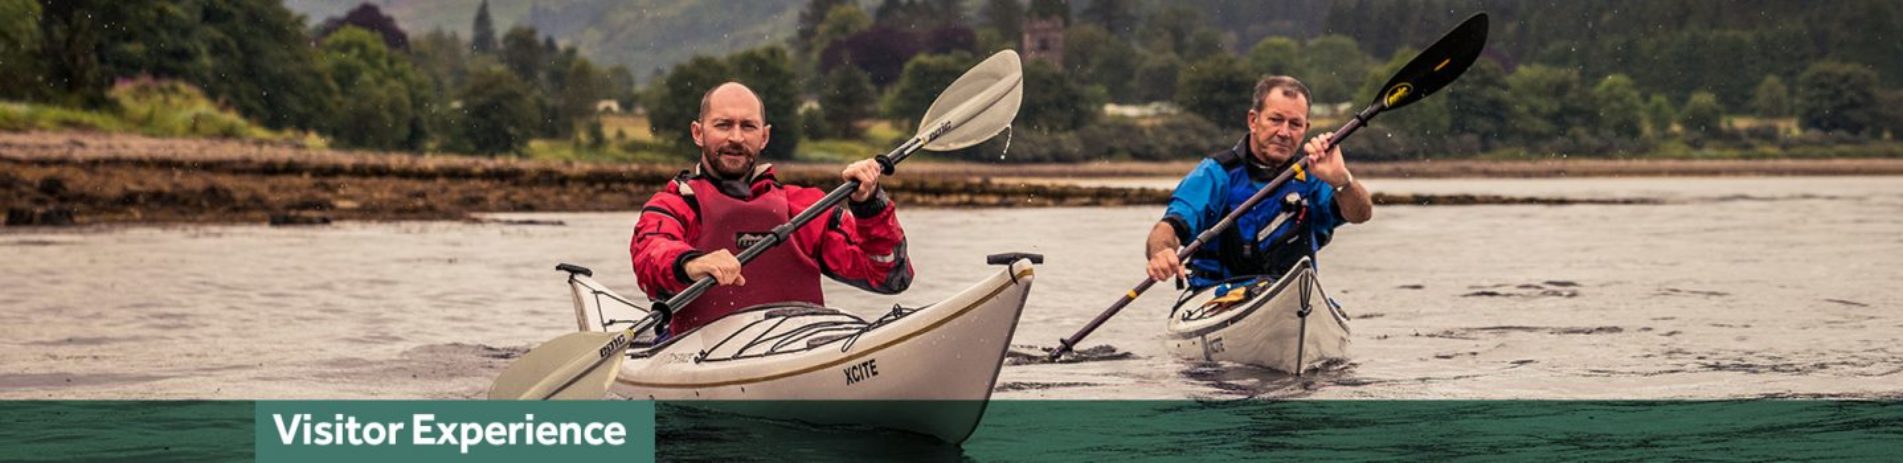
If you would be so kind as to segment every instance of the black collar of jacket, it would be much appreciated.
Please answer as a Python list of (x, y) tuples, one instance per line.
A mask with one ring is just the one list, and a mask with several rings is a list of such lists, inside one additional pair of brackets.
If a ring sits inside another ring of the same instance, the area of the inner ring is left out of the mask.
[[(681, 179), (704, 178), (715, 184), (722, 194), (743, 200), (752, 198), (755, 185), (762, 181), (778, 182), (771, 163), (755, 163), (752, 170), (743, 178), (737, 179), (729, 179), (721, 177), (718, 172), (708, 167), (704, 161), (696, 164), (692, 171), (682, 171)], [(686, 190), (684, 194), (693, 194), (692, 190)]]

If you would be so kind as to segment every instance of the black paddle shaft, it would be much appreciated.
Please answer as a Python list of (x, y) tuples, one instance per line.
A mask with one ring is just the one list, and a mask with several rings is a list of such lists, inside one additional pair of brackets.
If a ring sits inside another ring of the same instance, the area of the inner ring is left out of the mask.
[[(1310, 165), (1308, 159), (1302, 159), (1284, 170), (1217, 223), (1199, 234), (1193, 242), (1177, 251), (1178, 262), (1188, 259), (1204, 246), (1233, 224), (1241, 215), (1265, 199), (1300, 171), (1306, 171)], [(1060, 345), (1049, 354), (1048, 359), (1055, 360), (1074, 349), (1076, 345), (1154, 285), (1157, 281), (1146, 276), (1144, 279), (1081, 329), (1069, 337), (1058, 340)], [(1385, 109), (1384, 105), (1377, 103), (1361, 111), (1328, 138), (1324, 151), (1331, 150), (1361, 127), (1365, 126), (1366, 122)]]
[[(857, 180), (849, 180), (837, 187), (820, 200), (794, 217), (788, 222), (773, 228), (768, 236), (744, 250), (736, 256), (739, 263), (743, 266), (778, 244), (783, 243), (791, 234), (823, 213), (842, 202), (862, 184)], [(655, 318), (655, 328), (658, 333), (668, 322), (673, 311), (692, 302), (717, 283), (713, 276), (702, 276), (687, 288), (664, 301), (656, 302), (649, 318)], [(882, 175), (892, 175), (895, 171), (895, 165), (925, 145), (925, 139), (915, 137), (887, 154), (880, 155), (876, 158), (882, 168)]]

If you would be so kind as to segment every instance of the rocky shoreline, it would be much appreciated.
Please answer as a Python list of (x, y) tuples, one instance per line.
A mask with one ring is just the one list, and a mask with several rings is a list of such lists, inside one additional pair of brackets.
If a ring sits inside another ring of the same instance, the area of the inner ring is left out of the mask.
[[(244, 222), (282, 225), (327, 223), (334, 220), (455, 220), (486, 212), (568, 212), (635, 211), (683, 167), (565, 162), (309, 150), (288, 146), (240, 141), (156, 139), (124, 135), (0, 133), (0, 207), (8, 211), (8, 226), (112, 223), (163, 223)], [(1161, 203), (1168, 195), (1161, 190), (995, 183), (988, 180), (907, 171), (882, 183), (905, 207), (997, 207), (1112, 206)], [(838, 184), (836, 165), (794, 165), (781, 168), (782, 181), (830, 189)]]
[[(272, 143), (202, 139), (159, 139), (139, 136), (69, 132), (0, 133), (0, 208), (6, 209), (8, 226), (122, 223), (224, 223), (319, 224), (337, 220), (458, 220), (489, 212), (574, 212), (635, 211), (683, 166), (534, 161), (456, 156), (314, 150)], [(1168, 190), (1069, 185), (1011, 179), (1043, 177), (1125, 177), (1181, 175), (1191, 163), (1104, 163), (1028, 166), (917, 162), (901, 166), (900, 174), (883, 182), (895, 199), (907, 207), (1087, 207), (1164, 204)], [(1356, 173), (1368, 177), (1444, 177), (1462, 173), (1499, 177), (1605, 175), (1903, 174), (1903, 160), (1860, 159), (1852, 160), (1684, 161), (1496, 162), (1468, 161), (1362, 164)], [(1641, 203), (1645, 200), (1589, 200), (1468, 195), (1377, 195), (1377, 203), (1419, 205)], [(790, 165), (781, 167), (783, 181), (828, 189), (838, 184), (836, 165)]]

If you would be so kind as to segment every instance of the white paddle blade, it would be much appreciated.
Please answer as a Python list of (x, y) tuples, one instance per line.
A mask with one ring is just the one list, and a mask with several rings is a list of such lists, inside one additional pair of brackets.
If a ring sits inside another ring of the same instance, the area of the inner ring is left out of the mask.
[(922, 118), (917, 136), (927, 142), (923, 149), (935, 151), (948, 151), (964, 148), (986, 141), (1009, 127), (1021, 107), (1023, 91), (1021, 62), (1016, 51), (1006, 50), (997, 53), (972, 68), (951, 84), (933, 103)]
[(492, 400), (519, 400), (572, 399), (597, 400), (605, 398), (609, 387), (622, 363), (626, 343), (605, 357), (600, 351), (624, 332), (583, 332), (566, 335), (547, 342), (525, 354), (505, 369), (492, 386), (487, 397)]

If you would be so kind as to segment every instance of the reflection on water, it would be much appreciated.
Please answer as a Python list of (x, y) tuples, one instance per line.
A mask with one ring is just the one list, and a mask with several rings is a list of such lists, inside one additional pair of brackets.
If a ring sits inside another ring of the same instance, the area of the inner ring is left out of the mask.
[[(1081, 345), (1108, 347), (1091, 361), (1048, 363), (1030, 360), (1094, 316), (1142, 277), (1141, 241), (1161, 212), (1156, 208), (900, 210), (919, 277), (905, 295), (879, 296), (828, 283), (830, 304), (873, 317), (895, 304), (918, 306), (943, 298), (995, 270), (982, 262), (986, 254), (1020, 250), (1047, 255), (1012, 344), (1025, 357), (1004, 367), (996, 391), (1002, 399), (1457, 398), (1552, 398), (1896, 397), (1903, 394), (1903, 292), (1893, 284), (1903, 277), (1903, 183), (1890, 178), (1655, 179), (1370, 181), (1377, 190), (1553, 196), (1644, 195), (1671, 198), (1660, 205), (1382, 207), (1373, 222), (1344, 228), (1322, 256), (1320, 276), (1353, 317), (1352, 361), (1322, 374), (1294, 379), (1234, 366), (1197, 364), (1175, 359), (1164, 348), (1160, 335), (1171, 296), (1163, 287), (1139, 300)], [(636, 295), (626, 249), (632, 213), (507, 216), (562, 221), (565, 227), (459, 222), (346, 223), (328, 227), (180, 226), (87, 228), (72, 230), (0, 229), (0, 366), (0, 398), (467, 398), (480, 396), (497, 371), (524, 348), (576, 329), (557, 261), (587, 265), (613, 290)]]

